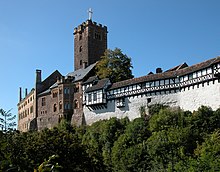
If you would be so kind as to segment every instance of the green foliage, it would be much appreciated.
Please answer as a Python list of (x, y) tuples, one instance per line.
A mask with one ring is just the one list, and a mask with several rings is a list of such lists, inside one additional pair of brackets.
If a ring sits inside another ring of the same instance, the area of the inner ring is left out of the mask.
[(122, 134), (114, 144), (114, 146), (112, 149), (112, 156), (113, 170), (116, 171), (139, 171), (144, 170), (144, 171), (148, 169), (148, 160), (149, 158), (147, 152), (146, 153), (145, 140), (149, 137), (150, 133), (147, 129), (147, 125), (143, 118), (137, 118), (126, 126), (126, 128), (124, 134)]
[(117, 48), (114, 49), (116, 50), (113, 50), (107, 49), (104, 54), (105, 55), (101, 57), (101, 59), (96, 66), (97, 73), (96, 73), (98, 77), (102, 79), (105, 78), (109, 78), (113, 83), (116, 82), (124, 80), (133, 78), (131, 68), (133, 68), (131, 62), (131, 58), (127, 56), (128, 55), (122, 53), (121, 49)]
[(54, 155), (50, 156), (48, 160), (46, 160), (39, 166), (38, 171), (41, 172), (60, 172), (62, 170), (62, 166), (61, 166), (55, 161), (60, 157), (57, 155)]
[[(160, 105), (150, 106), (151, 118), (147, 120), (142, 117), (131, 121), (127, 118), (122, 119), (112, 118), (108, 120), (99, 121), (89, 126), (73, 127), (67, 121), (62, 121), (60, 125), (52, 129), (46, 129), (39, 132), (33, 131), (32, 132), (20, 133), (16, 131), (0, 132), (0, 171), (20, 171), (24, 172), (35, 171), (69, 171), (98, 172), (104, 171), (109, 172), (116, 171), (126, 172), (135, 171), (139, 172), (152, 171), (176, 171), (180, 172), (191, 171), (219, 171), (220, 167), (220, 109), (213, 111), (211, 108), (203, 106), (193, 113), (176, 108), (170, 108)], [(139, 111), (145, 113), (146, 107)]]

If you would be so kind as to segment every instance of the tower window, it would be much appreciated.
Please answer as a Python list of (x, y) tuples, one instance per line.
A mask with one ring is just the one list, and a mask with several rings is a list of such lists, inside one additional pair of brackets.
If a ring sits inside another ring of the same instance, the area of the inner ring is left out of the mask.
[(82, 52), (82, 46), (80, 46), (79, 51), (80, 52)]
[(95, 36), (94, 34), (95, 39), (100, 40), (101, 40), (101, 34), (97, 32), (95, 32)]
[(82, 40), (82, 34), (79, 35), (79, 40)]
[(54, 104), (53, 111), (56, 112), (57, 110), (57, 106), (58, 105)]
[(80, 60), (80, 67), (82, 64), (82, 60)]

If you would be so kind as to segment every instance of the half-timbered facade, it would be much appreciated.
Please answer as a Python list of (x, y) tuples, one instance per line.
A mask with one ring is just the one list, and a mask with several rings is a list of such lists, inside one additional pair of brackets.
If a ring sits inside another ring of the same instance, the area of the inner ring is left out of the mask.
[[(105, 119), (113, 116), (120, 117), (128, 116), (131, 120), (139, 116), (139, 108), (142, 106), (148, 107), (148, 105), (159, 103), (171, 106), (177, 106), (185, 110), (195, 110), (202, 105), (210, 106), (214, 109), (220, 108), (220, 56), (192, 66), (184, 65), (184, 67), (181, 65), (164, 72), (155, 74), (151, 74), (141, 77), (127, 80), (111, 84), (109, 80), (108, 87), (97, 87), (97, 84), (90, 84), (85, 93), (86, 104), (84, 106), (84, 113), (88, 124), (101, 119)], [(103, 108), (99, 108), (96, 100), (98, 94), (107, 98), (102, 103)]]

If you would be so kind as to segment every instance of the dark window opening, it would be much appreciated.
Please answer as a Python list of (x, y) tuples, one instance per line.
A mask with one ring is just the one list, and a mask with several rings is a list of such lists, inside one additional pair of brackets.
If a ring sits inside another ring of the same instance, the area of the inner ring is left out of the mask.
[(97, 102), (97, 93), (94, 93), (93, 97), (95, 102), (96, 100)]
[(54, 104), (53, 109), (54, 112), (58, 111), (57, 110), (57, 106), (58, 105)]
[(82, 40), (82, 34), (79, 35), (79, 40)]
[(95, 35), (95, 39), (100, 40), (101, 40), (101, 34), (96, 32)]
[(46, 100), (44, 96), (42, 99), (42, 106), (45, 106), (46, 104)]
[(80, 52), (82, 52), (82, 46), (80, 46), (79, 51)]
[(90, 93), (88, 96), (88, 101), (91, 102), (92, 100), (92, 95)]

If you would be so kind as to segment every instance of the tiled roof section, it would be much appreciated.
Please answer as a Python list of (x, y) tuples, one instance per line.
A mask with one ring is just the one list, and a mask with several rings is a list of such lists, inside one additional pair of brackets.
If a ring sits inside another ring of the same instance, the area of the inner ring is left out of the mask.
[(43, 96), (49, 94), (50, 94), (51, 90), (50, 92), (50, 89), (47, 90), (37, 95), (40, 96), (38, 97)]
[(179, 70), (184, 68), (189, 66), (185, 63), (184, 63), (182, 64), (181, 64), (170, 69), (166, 71), (166, 72)]
[(96, 63), (95, 63), (91, 65), (86, 68), (79, 69), (73, 72), (67, 74), (66, 77), (67, 78), (69, 77), (67, 76), (73, 77), (74, 77), (74, 78), (73, 82), (78, 81), (84, 79), (85, 76), (95, 67)]
[(88, 84), (93, 82), (99, 79), (98, 78), (97, 76), (91, 76), (93, 77), (89, 77), (87, 81), (86, 79), (85, 83), (84, 81), (83, 84)]
[(50, 88), (51, 89), (58, 87), (58, 83), (57, 82), (53, 84)]
[(205, 61), (201, 63), (196, 64), (188, 67), (186, 67), (182, 69), (177, 70), (173, 70), (162, 73), (148, 75), (137, 78), (135, 78), (119, 82), (113, 83), (110, 89), (114, 89), (122, 87), (131, 85), (148, 81), (158, 80), (162, 79), (173, 78), (178, 76), (182, 76), (208, 67), (212, 65), (213, 64), (220, 62), (220, 56), (217, 57), (206, 61)]
[(214, 64), (220, 62), (220, 56), (218, 56), (218, 57), (210, 59), (206, 61), (196, 64), (180, 70), (178, 71), (178, 75), (180, 76), (190, 73), (200, 70), (204, 68), (206, 68), (213, 65)]
[(104, 78), (106, 79), (98, 80), (97, 84), (93, 85), (95, 86), (90, 87), (85, 91), (88, 92), (89, 92), (102, 89), (106, 86), (107, 82), (108, 84), (110, 80), (108, 78)]
[(40, 90), (39, 91), (40, 93), (45, 91), (46, 90), (55, 83), (56, 83), (57, 79), (57, 78), (62, 76), (58, 70), (55, 71), (49, 76), (41, 83), (42, 86)]

